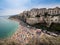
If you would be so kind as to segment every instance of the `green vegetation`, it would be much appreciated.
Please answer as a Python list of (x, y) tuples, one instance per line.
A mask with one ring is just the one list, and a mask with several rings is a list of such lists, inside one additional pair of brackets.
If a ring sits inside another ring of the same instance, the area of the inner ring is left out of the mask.
[(60, 24), (56, 23), (58, 24), (53, 23), (49, 26), (51, 27), (47, 27), (45, 22), (45, 24), (38, 24), (40, 23), (33, 25), (32, 26), (40, 29), (45, 30), (56, 32), (60, 32)]
[(50, 31), (56, 31), (60, 32), (60, 24), (56, 24), (52, 23), (48, 30), (50, 29)]
[(38, 23), (31, 26), (41, 29), (43, 29), (43, 30), (48, 28), (45, 26), (47, 25)]

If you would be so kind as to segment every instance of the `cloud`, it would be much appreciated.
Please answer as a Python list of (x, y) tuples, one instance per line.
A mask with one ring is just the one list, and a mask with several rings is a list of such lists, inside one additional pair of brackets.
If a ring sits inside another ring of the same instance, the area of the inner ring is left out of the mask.
[[(30, 2), (30, 0), (4, 0), (0, 1), (1, 2), (0, 5), (0, 16), (11, 15), (18, 14), (24, 10), (28, 9), (26, 5), (25, 7), (26, 4)], [(3, 10), (2, 11), (2, 9), (3, 9)]]
[(0, 16), (7, 16), (19, 14), (23, 12), (25, 10), (29, 10), (26, 8), (23, 8), (19, 9), (8, 9), (0, 10)]
[(21, 8), (25, 6), (26, 4), (30, 2), (30, 0), (4, 0), (0, 1), (0, 8)]
[(60, 5), (58, 4), (51, 4), (47, 5), (43, 5), (45, 6), (41, 5), (33, 6), (33, 8), (49, 8), (60, 7)]
[(15, 9), (8, 9), (0, 11), (0, 16), (2, 16), (13, 15), (21, 13), (23, 10)]
[(51, 0), (53, 1), (49, 0), (0, 0), (0, 13), (1, 17), (3, 15), (12, 15), (17, 14), (25, 10), (27, 10), (33, 8), (45, 8), (43, 7), (48, 8), (58, 6), (60, 6), (59, 3), (60, 5), (60, 1), (58, 0)]

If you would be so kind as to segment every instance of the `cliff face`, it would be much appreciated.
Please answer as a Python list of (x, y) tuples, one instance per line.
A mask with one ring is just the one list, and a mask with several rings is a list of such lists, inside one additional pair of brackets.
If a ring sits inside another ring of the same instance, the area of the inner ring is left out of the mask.
[(59, 19), (60, 21), (60, 16), (58, 15), (56, 16), (48, 14), (47, 10), (46, 9), (46, 8), (39, 9), (35, 8), (32, 9), (28, 11), (24, 11), (18, 15), (13, 16), (10, 18), (14, 18), (12, 17), (19, 19), (21, 19), (27, 23), (31, 25), (33, 25), (37, 23), (46, 23), (48, 27), (52, 24), (50, 23), (60, 23)]
[(31, 25), (33, 25), (37, 23), (44, 23), (44, 16), (41, 16), (39, 12), (39, 9), (32, 9), (29, 11), (25, 11), (22, 13), (18, 15), (23, 18), (26, 22), (27, 23)]
[(9, 19), (18, 19), (20, 21), (21, 20), (25, 23), (30, 25), (34, 27), (42, 29), (43, 27), (43, 29), (52, 30), (56, 31), (56, 30), (60, 31), (60, 15), (50, 15), (45, 11), (45, 7), (44, 9), (45, 13), (44, 11), (42, 15), (41, 13), (41, 9), (32, 9), (28, 11), (24, 11), (21, 13), (17, 15), (9, 17), (11, 18)]

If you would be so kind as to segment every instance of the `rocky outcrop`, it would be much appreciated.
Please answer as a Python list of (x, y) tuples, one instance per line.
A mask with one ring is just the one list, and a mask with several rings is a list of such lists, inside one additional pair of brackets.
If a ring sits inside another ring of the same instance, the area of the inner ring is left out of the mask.
[(27, 17), (26, 22), (31, 25), (35, 24), (39, 22), (38, 19), (39, 18), (28, 18)]
[(23, 18), (26, 22), (27, 23), (31, 25), (33, 25), (37, 23), (44, 23), (44, 16), (41, 16), (39, 12), (39, 9), (36, 9), (34, 8), (29, 11), (25, 11), (22, 13), (18, 15)]
[(34, 8), (28, 11), (24, 11), (21, 13), (15, 16), (10, 17), (13, 18), (13, 17), (16, 18), (20, 19), (20, 18), (27, 23), (31, 25), (33, 25), (37, 23), (46, 23), (48, 28), (52, 23), (60, 23), (59, 19), (60, 21), (59, 17), (60, 19), (60, 16), (56, 15), (58, 16), (50, 15), (48, 14), (46, 10), (46, 8), (36, 9), (38, 8)]
[(31, 25), (33, 25), (37, 23), (44, 23), (44, 18), (42, 17), (38, 18), (26, 18), (26, 22)]
[[(55, 25), (57, 24), (53, 24), (56, 23), (60, 22), (59, 21), (60, 16), (59, 18), (59, 16), (51, 16), (46, 13), (45, 14), (45, 15), (40, 14), (40, 9), (32, 9), (29, 11), (24, 11), (24, 12), (14, 16), (11, 16), (10, 19), (13, 18), (11, 19), (15, 18), (13, 19), (18, 19), (20, 21), (21, 20), (25, 22), (23, 23), (29, 24), (29, 25), (34, 27), (37, 28), (42, 28), (43, 30), (43, 28), (48, 30), (52, 30), (56, 31), (56, 30), (60, 31), (60, 26), (57, 26), (60, 25), (60, 24)], [(57, 22), (56, 20), (57, 18)], [(55, 22), (53, 23), (51, 22)], [(51, 26), (51, 24), (52, 24), (52, 25)], [(28, 27), (29, 27), (29, 26), (28, 25)]]

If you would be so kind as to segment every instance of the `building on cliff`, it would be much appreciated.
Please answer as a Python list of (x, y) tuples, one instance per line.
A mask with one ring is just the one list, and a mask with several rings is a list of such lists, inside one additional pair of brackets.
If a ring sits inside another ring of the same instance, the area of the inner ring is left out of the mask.
[(60, 23), (60, 8), (58, 7), (54, 7), (56, 8), (51, 8), (45, 9), (47, 8), (43, 8), (37, 9), (39, 8), (34, 8), (28, 11), (24, 11), (21, 16), (22, 16), (23, 19), (26, 20), (27, 23), (32, 24), (41, 23), (45, 22), (49, 25), (51, 25), (51, 23)]
[(60, 8), (58, 7), (54, 8), (49, 8), (48, 10), (48, 14), (52, 15), (56, 15), (60, 14)]

